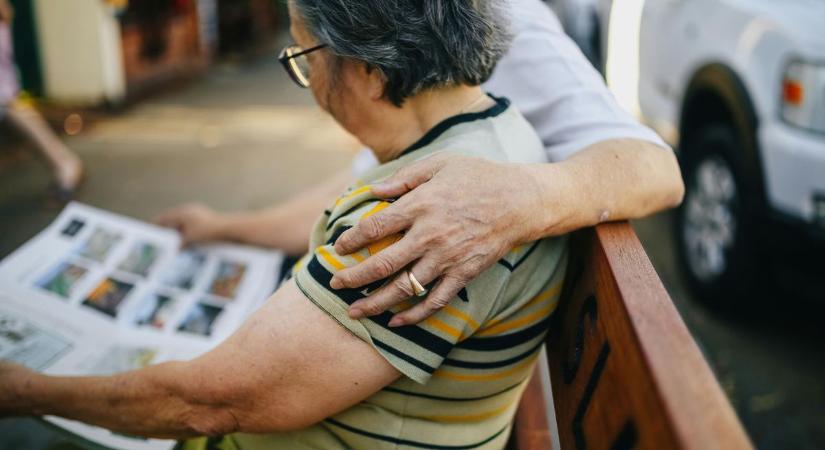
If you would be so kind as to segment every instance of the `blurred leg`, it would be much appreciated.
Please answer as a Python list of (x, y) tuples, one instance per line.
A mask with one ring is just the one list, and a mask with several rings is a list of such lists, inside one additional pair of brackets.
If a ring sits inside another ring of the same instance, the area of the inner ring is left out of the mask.
[(38, 112), (34, 109), (18, 102), (10, 105), (6, 115), (10, 122), (29, 139), (33, 142), (49, 163), (56, 183), (58, 187), (71, 190), (77, 187), (81, 180), (83, 167), (81, 160), (58, 138)]

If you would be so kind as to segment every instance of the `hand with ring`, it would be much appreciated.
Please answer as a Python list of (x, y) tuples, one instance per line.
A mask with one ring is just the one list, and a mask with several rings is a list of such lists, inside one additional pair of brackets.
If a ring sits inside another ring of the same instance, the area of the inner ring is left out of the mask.
[[(355, 266), (336, 272), (330, 284), (333, 289), (357, 288), (382, 279), (392, 279), (381, 288), (350, 306), (349, 315), (354, 318), (376, 315), (413, 296), (422, 299), (410, 308), (395, 315), (389, 326), (409, 325), (420, 322), (447, 305), (469, 282), (495, 263), (515, 246), (537, 235), (532, 231), (543, 225), (535, 211), (540, 210), (539, 186), (523, 166), (458, 155), (435, 155), (402, 169), (384, 183), (373, 187), (373, 194), (383, 198), (398, 198), (391, 205), (342, 234), (336, 242), (335, 251), (341, 255), (347, 255), (389, 236), (402, 233), (401, 239)], [(501, 192), (509, 192), (506, 204), (502, 204)]]

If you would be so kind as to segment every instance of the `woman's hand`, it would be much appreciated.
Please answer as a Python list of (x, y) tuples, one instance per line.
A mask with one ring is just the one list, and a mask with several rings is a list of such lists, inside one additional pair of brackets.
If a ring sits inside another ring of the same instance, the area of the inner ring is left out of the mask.
[[(493, 264), (518, 244), (535, 239), (537, 229), (543, 228), (544, 217), (534, 213), (541, 208), (540, 186), (524, 166), (457, 155), (436, 155), (402, 169), (385, 182), (373, 188), (373, 194), (385, 198), (400, 198), (383, 211), (362, 221), (337, 240), (335, 250), (340, 254), (349, 254), (385, 237), (405, 231), (401, 240), (356, 266), (336, 273), (331, 283), (333, 288), (358, 287), (390, 276), (408, 267), (424, 286), (438, 280), (424, 301), (395, 317), (390, 325), (395, 326), (419, 322), (444, 306), (471, 280)], [(409, 282), (402, 272), (395, 281), (350, 306), (350, 315), (357, 318), (377, 314), (409, 297)]]
[(204, 205), (196, 203), (189, 203), (165, 211), (155, 218), (154, 222), (162, 226), (175, 229), (182, 235), (184, 245), (199, 242), (223, 239), (225, 216)]

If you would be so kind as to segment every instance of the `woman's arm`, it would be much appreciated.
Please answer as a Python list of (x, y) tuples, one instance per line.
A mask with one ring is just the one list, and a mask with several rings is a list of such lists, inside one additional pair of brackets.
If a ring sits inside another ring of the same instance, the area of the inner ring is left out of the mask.
[(55, 415), (108, 428), (119, 432), (160, 438), (182, 438), (203, 435), (219, 435), (238, 431), (253, 432), (271, 432), (298, 429), (312, 424), (353, 405), (394, 381), (401, 374), (368, 344), (354, 336), (303, 296), (292, 281), (282, 288), (235, 333), (214, 350), (192, 361), (164, 363), (144, 369), (106, 377), (60, 377), (41, 375), (8, 363), (0, 365), (0, 416)]
[(350, 169), (346, 169), (329, 177), (326, 181), (278, 206), (259, 211), (232, 213), (219, 213), (201, 204), (189, 204), (176, 207), (162, 213), (154, 221), (160, 225), (177, 229), (181, 234), (185, 243), (216, 240), (229, 240), (247, 244), (281, 249), (291, 255), (301, 255), (307, 252), (309, 235), (312, 227), (320, 214), (353, 180)]
[[(527, 165), (499, 163), (471, 157), (448, 155), (431, 157), (402, 169), (386, 182), (373, 188), (374, 194), (384, 197), (403, 196), (389, 207), (361, 222), (343, 234), (335, 243), (338, 254), (348, 254), (389, 235), (405, 232), (401, 240), (356, 266), (337, 272), (331, 283), (334, 288), (358, 287), (389, 276), (413, 263), (412, 270), (422, 283), (440, 280), (425, 301), (398, 315), (393, 322), (399, 324), (417, 323), (444, 306), (472, 279), (499, 259), (514, 246), (544, 237), (555, 236), (610, 220), (636, 219), (674, 206), (681, 202), (684, 189), (678, 163), (672, 151), (641, 140), (610, 140), (592, 146), (559, 163)], [(354, 317), (378, 314), (404, 299), (406, 295), (392, 283), (367, 298), (352, 304), (349, 314)]]

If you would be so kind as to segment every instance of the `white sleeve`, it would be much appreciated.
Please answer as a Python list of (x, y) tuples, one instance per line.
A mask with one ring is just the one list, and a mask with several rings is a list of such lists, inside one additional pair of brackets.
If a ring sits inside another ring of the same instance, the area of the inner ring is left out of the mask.
[(656, 133), (641, 124), (620, 107), (600, 76), (573, 42), (564, 32), (557, 18), (550, 8), (539, 0), (508, 0), (508, 6), (514, 40), (508, 52), (499, 63), (492, 77), (484, 86), (487, 91), (510, 99), (537, 131), (545, 147), (550, 161), (560, 161), (596, 143), (610, 139), (631, 138), (652, 142), (665, 148), (669, 148)]
[(366, 172), (371, 169), (378, 166), (379, 162), (372, 151), (368, 148), (364, 147), (356, 154), (351, 163), (351, 169), (352, 173), (356, 178), (361, 176)]

